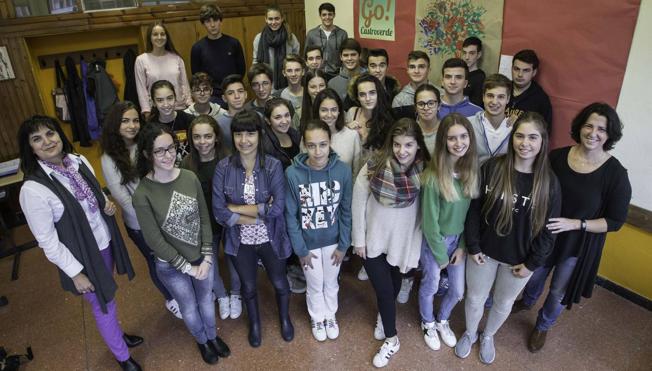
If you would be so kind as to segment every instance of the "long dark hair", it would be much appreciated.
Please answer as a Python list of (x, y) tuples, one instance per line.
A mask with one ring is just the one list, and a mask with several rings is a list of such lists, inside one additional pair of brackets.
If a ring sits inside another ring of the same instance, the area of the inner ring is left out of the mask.
[(300, 121), (302, 126), (306, 122), (311, 119), (316, 118), (318, 119), (320, 117), (313, 117), (313, 111), (312, 106), (314, 102), (313, 101), (308, 91), (308, 85), (311, 80), (316, 77), (322, 78), (326, 85), (328, 80), (325, 74), (322, 70), (318, 69), (313, 71), (309, 69), (304, 76), (303, 91), (303, 95), (301, 115)]
[(264, 163), (265, 153), (263, 144), (264, 140), (264, 127), (263, 121), (259, 114), (253, 111), (245, 109), (245, 110), (238, 112), (233, 118), (231, 124), (231, 130), (232, 140), (234, 147), (234, 152), (232, 156), (240, 156), (235, 145), (236, 142), (234, 136), (238, 132), (257, 132), (258, 134), (257, 156), (260, 168), (264, 168)]
[(497, 159), (495, 168), (488, 185), (490, 190), (482, 207), (482, 213), (486, 223), (495, 204), (499, 204), (499, 209), (496, 222), (494, 227), (497, 234), (501, 236), (507, 235), (511, 232), (513, 224), (513, 213), (514, 201), (512, 195), (517, 193), (521, 190), (516, 189), (516, 177), (515, 162), (516, 152), (513, 147), (513, 138), (520, 125), (527, 123), (534, 124), (542, 140), (541, 148), (532, 166), (534, 177), (531, 195), (531, 202), (529, 207), (531, 211), (530, 218), (532, 229), (532, 237), (536, 236), (545, 226), (550, 197), (550, 186), (555, 176), (552, 171), (548, 159), (549, 141), (546, 122), (540, 114), (533, 112), (526, 112), (517, 119), (510, 135), (507, 153)]
[(162, 27), (165, 32), (166, 36), (166, 43), (164, 49), (175, 54), (179, 55), (174, 46), (172, 40), (171, 36), (168, 30), (162, 22), (163, 21), (156, 21), (147, 28), (146, 49), (147, 52), (152, 52), (153, 46), (151, 40), (152, 33), (154, 27), (158, 26)]
[(24, 175), (28, 176), (36, 172), (39, 167), (38, 158), (34, 153), (30, 143), (30, 135), (44, 127), (57, 132), (62, 142), (62, 151), (63, 155), (74, 153), (73, 146), (64, 133), (57, 121), (51, 117), (40, 115), (34, 115), (22, 123), (18, 130), (17, 137), (19, 146), (20, 166)]
[(394, 157), (393, 148), (394, 138), (398, 136), (406, 136), (414, 138), (419, 148), (416, 153), (414, 161), (411, 166), (418, 161), (422, 161), (426, 162), (430, 161), (430, 155), (425, 144), (421, 129), (414, 119), (408, 118), (401, 118), (394, 123), (389, 130), (384, 140), (382, 147), (375, 151), (369, 163), (372, 165), (368, 168), (368, 174), (369, 178), (376, 176), (385, 169), (388, 160)]
[[(125, 113), (131, 110), (135, 110), (138, 115), (139, 121), (144, 124), (136, 106), (129, 101), (115, 103), (110, 109), (104, 121), (100, 142), (101, 150), (113, 160), (117, 169), (121, 175), (121, 184), (124, 185), (138, 178), (138, 174), (135, 165), (132, 161), (130, 154), (120, 133), (120, 129), (123, 117)], [(136, 144), (138, 140), (138, 134), (135, 139)]]
[(169, 134), (172, 138), (175, 145), (179, 144), (177, 138), (174, 132), (166, 125), (161, 124), (157, 122), (151, 122), (144, 126), (139, 134), (137, 153), (137, 170), (140, 178), (146, 176), (149, 172), (153, 172), (153, 150), (154, 142), (158, 136), (165, 134)]
[(152, 103), (151, 113), (148, 119), (148, 122), (158, 122), (160, 113), (156, 105), (155, 98), (154, 98), (156, 90), (163, 88), (168, 88), (172, 91), (176, 101), (177, 96), (173, 84), (167, 80), (159, 80), (154, 82), (150, 88), (150, 96)]
[(359, 85), (365, 82), (370, 82), (374, 84), (377, 94), (377, 100), (376, 107), (373, 109), (371, 118), (368, 122), (367, 127), (369, 128), (369, 132), (366, 143), (362, 146), (367, 149), (377, 149), (383, 146), (385, 139), (385, 135), (394, 121), (390, 104), (388, 101), (383, 84), (375, 76), (365, 73), (358, 77), (352, 89), (357, 105), (360, 106), (360, 103), (358, 99)]
[(314, 119), (320, 119), (319, 113), (320, 107), (324, 100), (331, 99), (335, 101), (338, 107), (339, 113), (338, 117), (335, 124), (336, 129), (338, 132), (344, 128), (345, 124), (345, 114), (343, 110), (343, 105), (340, 96), (334, 90), (330, 88), (326, 88), (317, 94), (313, 103), (312, 108), (313, 113), (312, 114)]
[(203, 124), (207, 124), (213, 129), (215, 137), (215, 157), (218, 161), (229, 155), (230, 151), (226, 148), (224, 140), (224, 135), (215, 119), (211, 116), (206, 114), (201, 114), (193, 119), (187, 131), (187, 137), (189, 152), (183, 160), (184, 163), (187, 164), (189, 169), (196, 173), (198, 172), (200, 157), (199, 153), (195, 146), (193, 138), (193, 129), (196, 125)]

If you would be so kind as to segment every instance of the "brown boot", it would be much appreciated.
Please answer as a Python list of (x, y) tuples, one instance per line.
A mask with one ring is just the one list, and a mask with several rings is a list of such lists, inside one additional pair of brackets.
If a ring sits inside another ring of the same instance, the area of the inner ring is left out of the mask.
[(547, 331), (538, 331), (535, 326), (529, 338), (528, 345), (528, 350), (533, 353), (535, 353), (542, 349), (545, 344), (546, 339)]
[(527, 311), (531, 309), (533, 307), (531, 306), (526, 305), (522, 298), (521, 299), (514, 302), (511, 312), (511, 314), (514, 314), (523, 311)]

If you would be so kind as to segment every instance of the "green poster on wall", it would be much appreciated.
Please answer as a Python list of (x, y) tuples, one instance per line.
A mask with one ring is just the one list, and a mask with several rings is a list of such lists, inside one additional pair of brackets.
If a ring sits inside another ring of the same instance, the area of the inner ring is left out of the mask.
[(360, 0), (359, 20), (358, 24), (360, 37), (366, 39), (395, 41), (395, 1), (389, 0)]

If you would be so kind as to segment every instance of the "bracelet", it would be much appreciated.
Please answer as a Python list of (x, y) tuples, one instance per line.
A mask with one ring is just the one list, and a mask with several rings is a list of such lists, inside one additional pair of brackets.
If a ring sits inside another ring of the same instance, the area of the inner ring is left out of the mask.
[(587, 223), (585, 219), (581, 219), (581, 231), (585, 231), (587, 227)]
[(205, 259), (203, 261), (209, 264), (210, 265), (214, 264), (211, 262), (213, 261), (209, 261)]

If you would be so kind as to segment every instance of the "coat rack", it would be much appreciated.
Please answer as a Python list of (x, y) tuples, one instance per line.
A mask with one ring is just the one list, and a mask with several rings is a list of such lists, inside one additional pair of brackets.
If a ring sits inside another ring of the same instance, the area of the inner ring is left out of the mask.
[(56, 60), (58, 60), (62, 65), (67, 57), (72, 57), (78, 64), (81, 58), (88, 62), (100, 58), (105, 60), (112, 59), (121, 59), (129, 49), (133, 49), (136, 52), (138, 52), (138, 45), (134, 44), (132, 45), (125, 45), (112, 47), (92, 49), (79, 51), (74, 51), (48, 55), (38, 56), (39, 65), (41, 69), (53, 68)]

